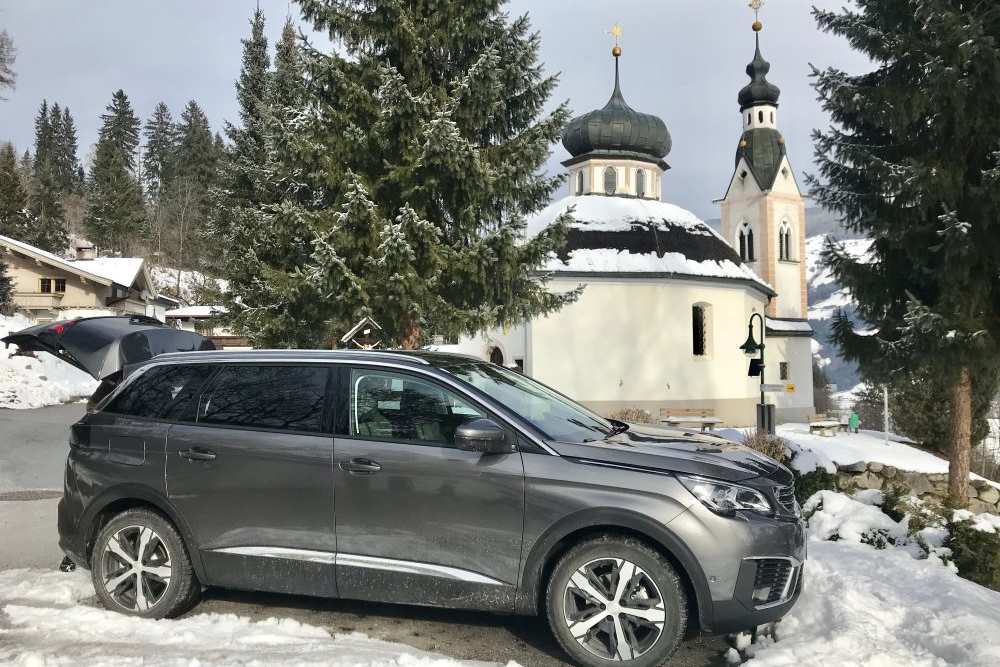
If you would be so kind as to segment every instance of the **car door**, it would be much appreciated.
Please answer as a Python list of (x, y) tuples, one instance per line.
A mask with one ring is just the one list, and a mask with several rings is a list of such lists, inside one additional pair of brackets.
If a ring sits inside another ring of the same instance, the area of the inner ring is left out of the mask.
[(331, 371), (325, 365), (224, 364), (200, 395), (195, 423), (173, 424), (167, 439), (167, 493), (188, 523), (205, 568), (209, 584), (238, 588), (330, 596), (336, 595), (334, 564), (336, 548), (332, 468), (333, 440), (330, 430), (327, 392)]
[(338, 425), (335, 447), (335, 477), (338, 588), (342, 597), (420, 604), (511, 610), (521, 553), (524, 504), (523, 466), (520, 453), (488, 454), (458, 450), (453, 443), (454, 430), (461, 422), (491, 415), (460, 392), (435, 379), (395, 369), (359, 366), (342, 370), (341, 387), (348, 407)]

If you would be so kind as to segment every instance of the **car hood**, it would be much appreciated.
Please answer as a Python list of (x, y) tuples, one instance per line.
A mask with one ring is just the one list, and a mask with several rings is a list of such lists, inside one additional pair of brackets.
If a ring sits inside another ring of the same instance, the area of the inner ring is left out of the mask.
[(145, 361), (162, 353), (216, 349), (212, 341), (197, 333), (175, 329), (152, 318), (141, 316), (106, 316), (71, 320), (37, 325), (11, 334), (0, 340), (7, 345), (16, 344), (22, 352), (47, 352), (89, 374), (97, 380), (105, 380), (121, 372), (125, 366)]
[(793, 482), (792, 473), (780, 463), (749, 448), (716, 435), (661, 428), (645, 425), (630, 425), (629, 430), (602, 441), (583, 443), (550, 442), (550, 446), (559, 454), (566, 457), (609, 464), (637, 467), (659, 471), (684, 473), (737, 482), (760, 477), (766, 478), (775, 484), (788, 485)]

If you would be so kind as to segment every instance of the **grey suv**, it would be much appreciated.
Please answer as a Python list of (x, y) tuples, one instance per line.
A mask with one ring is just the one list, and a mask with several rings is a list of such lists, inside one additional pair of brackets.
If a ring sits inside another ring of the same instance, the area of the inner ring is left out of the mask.
[(97, 594), (109, 609), (153, 619), (178, 615), (194, 605), (204, 585), (365, 600), (545, 615), (562, 648), (580, 665), (661, 665), (671, 656), (687, 629), (728, 633), (776, 620), (789, 611), (801, 590), (805, 543), (789, 471), (769, 458), (715, 436), (643, 427), (605, 419), (525, 375), (471, 358), (436, 353), (300, 351), (211, 352), (165, 353), (137, 366), (71, 430), (64, 496), (59, 507), (60, 546), (74, 562), (91, 570)]

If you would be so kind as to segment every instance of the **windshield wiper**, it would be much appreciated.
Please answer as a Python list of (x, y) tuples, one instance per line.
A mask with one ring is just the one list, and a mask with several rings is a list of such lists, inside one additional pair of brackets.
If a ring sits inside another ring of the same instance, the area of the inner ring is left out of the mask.
[(612, 425), (612, 430), (608, 437), (614, 436), (628, 431), (630, 427), (627, 423), (611, 419), (613, 420), (609, 420)]

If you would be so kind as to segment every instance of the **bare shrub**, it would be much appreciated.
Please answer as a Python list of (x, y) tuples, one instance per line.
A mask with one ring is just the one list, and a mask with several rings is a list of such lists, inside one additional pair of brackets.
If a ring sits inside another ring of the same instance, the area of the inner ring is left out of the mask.
[(628, 423), (641, 424), (646, 424), (653, 423), (654, 419), (651, 413), (645, 409), (633, 407), (626, 407), (615, 411), (609, 415), (609, 418)]
[(788, 458), (786, 453), (787, 449), (785, 441), (781, 438), (757, 429), (746, 429), (744, 432), (743, 444), (748, 447), (773, 459), (780, 462), (785, 462)]

